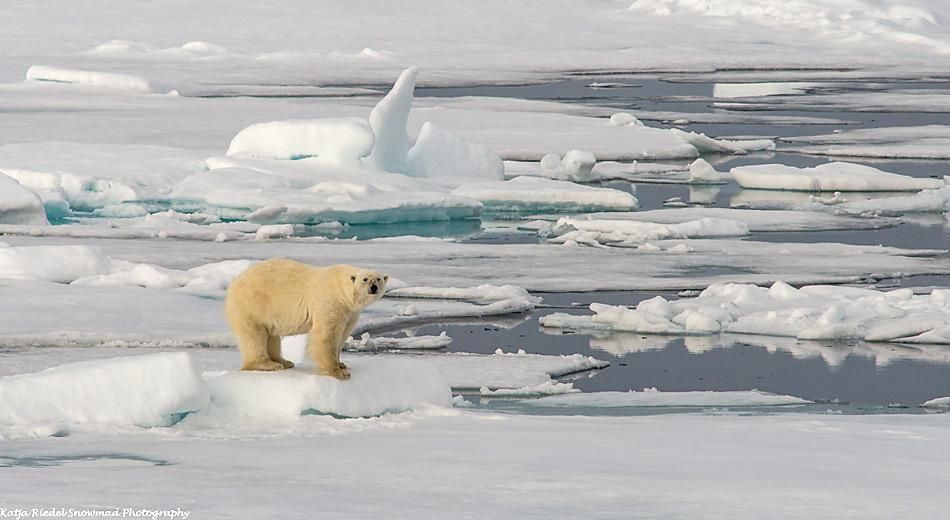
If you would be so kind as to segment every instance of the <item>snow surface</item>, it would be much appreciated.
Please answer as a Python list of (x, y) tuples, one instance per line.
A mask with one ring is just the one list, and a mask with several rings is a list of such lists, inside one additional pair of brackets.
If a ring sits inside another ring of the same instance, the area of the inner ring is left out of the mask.
[(53, 434), (68, 433), (69, 425), (90, 423), (114, 425), (131, 425), (144, 427), (167, 426), (177, 421), (183, 414), (205, 408), (208, 404), (209, 392), (187, 353), (180, 352), (142, 355), (61, 365), (41, 372), (0, 377), (0, 437), (4, 430), (21, 431), (47, 431)]
[(818, 191), (916, 191), (926, 189), (936, 189), (945, 186), (942, 179), (923, 179), (887, 172), (868, 166), (850, 163), (832, 162), (809, 168), (799, 168), (778, 164), (766, 164), (734, 167), (730, 172), (737, 183), (744, 188), (781, 190)]
[(887, 291), (835, 286), (808, 286), (797, 289), (781, 281), (768, 288), (742, 284), (717, 284), (709, 287), (696, 298), (671, 301), (659, 296), (641, 302), (634, 308), (591, 303), (592, 316), (577, 316), (560, 313), (544, 316), (539, 320), (542, 326), (549, 327), (590, 330), (612, 330), (658, 334), (716, 334), (723, 332), (794, 337), (805, 340), (859, 339), (871, 342), (894, 342), (950, 343), (950, 291), (935, 288), (930, 294), (916, 295), (909, 288)]

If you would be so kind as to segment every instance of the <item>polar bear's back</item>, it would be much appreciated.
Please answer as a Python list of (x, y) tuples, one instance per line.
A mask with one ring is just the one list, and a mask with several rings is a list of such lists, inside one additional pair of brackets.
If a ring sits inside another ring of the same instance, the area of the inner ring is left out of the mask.
[(278, 335), (287, 335), (304, 333), (310, 329), (312, 316), (321, 312), (319, 307), (328, 306), (339, 307), (345, 299), (340, 281), (348, 278), (356, 268), (343, 264), (324, 267), (315, 266), (288, 259), (278, 258), (264, 261), (250, 268), (236, 278), (228, 288), (225, 307), (230, 322), (261, 324)]

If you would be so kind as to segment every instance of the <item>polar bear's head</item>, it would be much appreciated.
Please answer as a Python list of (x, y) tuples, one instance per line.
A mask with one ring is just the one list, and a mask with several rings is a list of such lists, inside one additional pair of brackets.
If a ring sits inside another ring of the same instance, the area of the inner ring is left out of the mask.
[(375, 271), (358, 269), (350, 274), (350, 280), (354, 286), (354, 301), (362, 307), (364, 307), (378, 300), (383, 296), (389, 276)]

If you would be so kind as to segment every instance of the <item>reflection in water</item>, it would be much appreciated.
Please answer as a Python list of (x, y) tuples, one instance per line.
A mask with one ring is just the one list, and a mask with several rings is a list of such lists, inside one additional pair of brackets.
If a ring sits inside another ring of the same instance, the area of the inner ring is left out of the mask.
[(950, 347), (943, 345), (904, 345), (892, 343), (842, 342), (824, 342), (804, 340), (788, 337), (735, 334), (724, 334), (712, 336), (663, 336), (618, 332), (593, 334), (590, 338), (590, 347), (620, 357), (630, 354), (662, 350), (674, 344), (683, 344), (689, 353), (699, 355), (718, 349), (726, 349), (742, 346), (759, 347), (770, 353), (786, 352), (796, 359), (821, 359), (829, 368), (839, 367), (850, 355), (871, 359), (876, 367), (883, 368), (902, 360), (950, 365)]

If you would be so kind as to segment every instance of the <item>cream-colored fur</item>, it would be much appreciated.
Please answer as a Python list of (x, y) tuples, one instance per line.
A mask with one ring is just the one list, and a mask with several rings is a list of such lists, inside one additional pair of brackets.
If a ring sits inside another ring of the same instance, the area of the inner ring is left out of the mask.
[(229, 287), (225, 303), (227, 318), (236, 337), (243, 360), (242, 370), (274, 371), (292, 367), (293, 363), (282, 358), (279, 339), (284, 336), (309, 333), (307, 352), (319, 373), (347, 380), (351, 375), (340, 359), (340, 351), (356, 324), (361, 310), (382, 297), (389, 277), (377, 272), (346, 265), (318, 267), (287, 259), (271, 259), (255, 265), (237, 277)]

